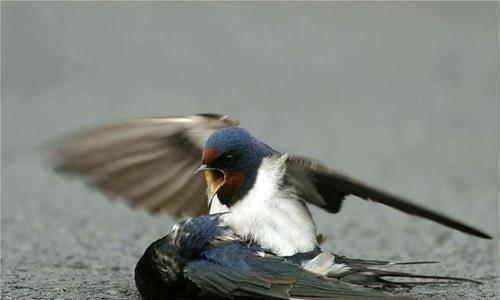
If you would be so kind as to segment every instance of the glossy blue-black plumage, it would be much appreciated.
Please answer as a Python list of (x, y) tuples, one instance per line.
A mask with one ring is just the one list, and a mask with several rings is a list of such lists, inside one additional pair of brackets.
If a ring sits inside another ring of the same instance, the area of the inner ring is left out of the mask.
[(471, 281), (463, 278), (419, 275), (380, 269), (376, 267), (387, 266), (389, 262), (336, 257), (336, 263), (344, 263), (351, 271), (333, 276), (337, 279), (328, 278), (309, 272), (301, 266), (303, 262), (308, 261), (320, 253), (320, 249), (290, 257), (280, 257), (268, 252), (256, 245), (250, 246), (246, 244), (229, 228), (220, 221), (220, 214), (187, 219), (178, 223), (170, 233), (150, 245), (136, 266), (135, 277), (137, 287), (145, 299), (186, 298), (206, 296), (221, 298), (278, 298), (282, 299), (297, 298), (321, 298), (364, 299), (385, 296), (381, 291), (362, 287), (358, 285), (370, 286), (399, 285), (406, 283), (385, 280), (386, 277), (400, 277)]
[(204, 148), (212, 148), (224, 152), (234, 151), (242, 153), (247, 152), (251, 155), (245, 158), (249, 159), (254, 158), (262, 158), (270, 155), (274, 152), (271, 147), (255, 138), (245, 129), (240, 127), (225, 127), (217, 130), (209, 137)]
[(182, 249), (183, 255), (189, 257), (197, 254), (202, 251), (218, 232), (220, 230), (219, 225), (219, 214), (212, 215), (206, 215), (193, 218), (189, 218), (181, 221), (174, 226), (173, 237), (174, 244), (180, 249)]
[(162, 238), (152, 243), (146, 250), (138, 262), (135, 269), (135, 280), (139, 293), (146, 299), (150, 299), (154, 300), (159, 299), (185, 297), (195, 297), (200, 292), (200, 288), (193, 284), (185, 278), (184, 268), (209, 246), (210, 241), (214, 239), (218, 232), (224, 233), (223, 229), (219, 228), (219, 222), (218, 215), (209, 215), (195, 218), (190, 218), (183, 220), (175, 225), (172, 231)]
[(323, 297), (334, 295), (341, 295), (361, 297), (378, 297), (384, 295), (378, 291), (357, 287), (332, 279), (321, 278), (303, 269), (299, 263), (294, 263), (285, 258), (275, 256), (256, 246), (248, 246), (238, 239), (231, 230), (220, 224), (218, 214), (188, 219), (177, 224), (172, 232), (163, 238), (153, 243), (146, 251), (136, 266), (136, 284), (141, 294), (147, 299), (180, 298), (206, 296), (210, 297), (249, 298), (276, 298), (287, 299), (293, 296)]

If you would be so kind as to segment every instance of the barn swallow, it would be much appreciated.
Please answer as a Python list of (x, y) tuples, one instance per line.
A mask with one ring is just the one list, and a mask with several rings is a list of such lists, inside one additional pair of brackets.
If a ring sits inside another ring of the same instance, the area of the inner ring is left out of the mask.
[(419, 216), (468, 234), (491, 240), (491, 236), (466, 224), (355, 179), (313, 160), (300, 156), (280, 152), (254, 137), (236, 121), (226, 116), (211, 114), (202, 114), (184, 117), (168, 117), (136, 119), (119, 122), (88, 130), (62, 140), (55, 147), (54, 156), (56, 169), (63, 172), (84, 176), (89, 184), (108, 195), (120, 197), (133, 207), (140, 207), (151, 213), (166, 213), (176, 216), (184, 215), (195, 216), (210, 213), (231, 212), (223, 216), (224, 222), (242, 238), (253, 242), (279, 256), (289, 256), (312, 251), (318, 247), (315, 224), (307, 205), (316, 205), (331, 213), (338, 213), (346, 196), (350, 195), (386, 205), (406, 213)]
[[(136, 285), (143, 298), (153, 300), (169, 298), (190, 299), (206, 297), (213, 299), (221, 298), (270, 299), (376, 299), (380, 298), (405, 299), (409, 298), (385, 294), (379, 287), (394, 286), (408, 286), (432, 283), (440, 283), (458, 280), (476, 282), (464, 278), (419, 275), (388, 270), (396, 265), (384, 261), (354, 260), (335, 256), (319, 249), (310, 252), (287, 257), (277, 256), (256, 245), (248, 245), (239, 236), (220, 220), (223, 215), (215, 214), (185, 219), (175, 225), (170, 233), (150, 245), (137, 263), (135, 270)], [(420, 281), (396, 281), (390, 278), (420, 278)]]

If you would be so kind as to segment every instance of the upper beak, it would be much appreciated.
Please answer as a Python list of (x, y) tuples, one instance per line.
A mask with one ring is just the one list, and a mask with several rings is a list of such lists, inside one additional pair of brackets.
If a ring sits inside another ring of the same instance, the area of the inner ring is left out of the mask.
[(202, 171), (207, 171), (211, 170), (213, 171), (217, 171), (225, 175), (225, 172), (222, 170), (221, 169), (208, 167), (206, 164), (202, 164), (195, 170), (194, 174), (196, 174)]
[(202, 171), (204, 171), (208, 169), (207, 165), (203, 164), (201, 165), (195, 170), (194, 174), (196, 174)]

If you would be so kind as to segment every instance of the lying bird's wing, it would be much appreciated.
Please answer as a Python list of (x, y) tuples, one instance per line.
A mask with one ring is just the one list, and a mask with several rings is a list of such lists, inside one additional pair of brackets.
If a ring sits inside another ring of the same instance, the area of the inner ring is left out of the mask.
[(443, 225), (478, 237), (491, 239), (491, 236), (479, 230), (444, 215), (410, 202), (410, 201), (349, 177), (339, 172), (329, 168), (316, 161), (303, 157), (289, 155), (287, 162), (286, 182), (295, 187), (302, 199), (318, 206), (332, 213), (336, 213), (340, 211), (342, 203), (346, 196), (353, 195), (368, 200), (374, 201), (394, 208), (412, 215), (415, 215), (432, 220)]
[(209, 296), (214, 296), (234, 298), (254, 298), (303, 299), (319, 298), (326, 299), (369, 299), (386, 297), (381, 291), (354, 285), (314, 274), (305, 270), (298, 265), (292, 263), (283, 258), (272, 255), (261, 254), (257, 251), (238, 243), (212, 249), (202, 253), (201, 257), (188, 263), (184, 269), (184, 275)]
[(204, 144), (211, 133), (220, 128), (238, 125), (238, 122), (227, 117), (213, 114), (203, 114), (184, 117), (166, 117), (133, 119), (106, 125), (78, 133), (53, 144), (52, 158), (57, 171), (83, 176), (89, 184), (108, 195), (120, 197), (134, 207), (140, 207), (151, 213), (165, 212), (174, 216), (187, 215), (199, 215), (207, 213), (205, 180), (201, 174), (193, 175), (199, 162)]

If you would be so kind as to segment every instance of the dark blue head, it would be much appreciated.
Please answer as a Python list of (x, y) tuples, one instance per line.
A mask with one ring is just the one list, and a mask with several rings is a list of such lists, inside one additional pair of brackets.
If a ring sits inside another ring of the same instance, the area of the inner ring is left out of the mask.
[(272, 155), (274, 151), (267, 145), (251, 136), (247, 130), (239, 127), (226, 127), (218, 130), (211, 135), (207, 141), (202, 156), (202, 163), (207, 169), (205, 173), (208, 185), (211, 193), (217, 193), (219, 199), (222, 203), (230, 206), (243, 197), (252, 187), (256, 180), (258, 168), (264, 158)]

